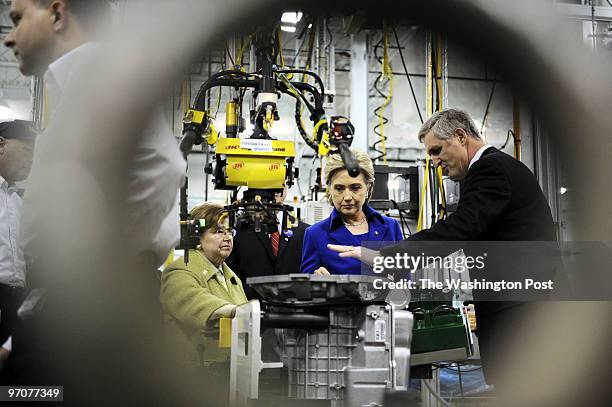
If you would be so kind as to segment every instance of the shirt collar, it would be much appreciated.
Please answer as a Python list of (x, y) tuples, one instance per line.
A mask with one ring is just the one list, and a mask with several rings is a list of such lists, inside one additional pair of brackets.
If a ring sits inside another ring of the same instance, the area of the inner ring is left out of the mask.
[(486, 144), (484, 145), (478, 149), (476, 153), (472, 159), (469, 164), (468, 169), (476, 162), (478, 161), (484, 152), (484, 151), (493, 146)]
[(50, 64), (44, 75), (45, 84), (50, 88), (56, 87), (60, 95), (65, 89), (72, 77), (73, 70), (78, 66), (78, 61), (82, 56), (93, 52), (99, 45), (99, 43), (93, 42), (86, 42), (63, 55)]
[[(376, 221), (380, 223), (384, 223), (381, 214), (376, 211), (368, 205), (363, 205), (363, 211), (365, 215), (368, 222)], [(330, 230), (336, 229), (344, 224), (342, 219), (335, 207), (332, 210), (330, 217)]]
[(0, 187), (7, 190), (10, 193), (15, 193), (21, 196), (22, 196), (23, 188), (19, 187), (15, 184), (9, 184), (7, 180), (5, 179), (0, 175)]
[(8, 189), (10, 186), (8, 182), (0, 175), (0, 186), (1, 186)]

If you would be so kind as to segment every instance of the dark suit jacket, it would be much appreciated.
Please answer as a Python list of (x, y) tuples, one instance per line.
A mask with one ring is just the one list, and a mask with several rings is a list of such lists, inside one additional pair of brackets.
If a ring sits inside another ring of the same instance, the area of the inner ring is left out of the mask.
[(409, 237), (408, 241), (428, 240), (489, 241), (538, 241), (557, 240), (549, 205), (535, 177), (529, 168), (519, 161), (491, 146), (482, 155), (469, 169), (462, 185), (460, 200), (456, 211), (445, 220), (438, 222), (429, 229), (423, 230)]
[[(557, 239), (552, 217), (548, 203), (533, 173), (521, 162), (491, 146), (484, 151), (480, 159), (471, 166), (467, 173), (462, 186), (460, 200), (456, 211), (445, 220), (439, 221), (429, 229), (418, 232), (397, 245), (382, 249), (381, 253), (386, 256), (391, 256), (397, 253), (411, 253), (416, 250), (421, 250), (415, 242), (422, 241), (553, 241)], [(501, 321), (505, 310), (509, 310), (521, 303), (477, 301), (476, 309), (481, 352), (489, 358), (492, 353), (489, 332), (498, 331), (506, 327), (495, 326), (495, 321)], [(499, 272), (496, 267), (492, 267), (492, 272)]]
[(521, 162), (491, 146), (484, 151), (480, 159), (471, 166), (462, 184), (461, 195), (457, 210), (446, 219), (438, 222), (430, 228), (414, 234), (399, 244), (382, 249), (381, 253), (386, 256), (405, 252), (410, 253), (415, 250), (415, 242), (424, 241), (556, 241), (556, 235), (553, 220), (548, 203), (533, 173)]
[(234, 239), (234, 247), (230, 256), (226, 259), (226, 263), (244, 283), (245, 292), (248, 299), (261, 299), (257, 293), (246, 284), (246, 278), (251, 277), (284, 274), (300, 273), (300, 267), (302, 255), (302, 249), (305, 229), (310, 225), (300, 222), (297, 227), (291, 229), (292, 235), (284, 234), (280, 236), (278, 256), (274, 256), (269, 235), (263, 232), (243, 231), (238, 231)]

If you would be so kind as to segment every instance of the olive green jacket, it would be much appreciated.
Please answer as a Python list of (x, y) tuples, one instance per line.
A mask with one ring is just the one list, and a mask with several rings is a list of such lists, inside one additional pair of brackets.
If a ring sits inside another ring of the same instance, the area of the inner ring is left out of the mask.
[(210, 262), (200, 250), (190, 250), (188, 264), (184, 263), (184, 258), (177, 259), (166, 268), (162, 274), (160, 298), (164, 313), (164, 321), (179, 354), (184, 354), (184, 361), (190, 364), (198, 365), (202, 362), (222, 362), (229, 359), (229, 349), (218, 349), (218, 330), (214, 326), (216, 322), (210, 318), (216, 310), (228, 304), (239, 305), (247, 302), (241, 281), (224, 262), (222, 266), (227, 286), (227, 290), (223, 285), (216, 267)]

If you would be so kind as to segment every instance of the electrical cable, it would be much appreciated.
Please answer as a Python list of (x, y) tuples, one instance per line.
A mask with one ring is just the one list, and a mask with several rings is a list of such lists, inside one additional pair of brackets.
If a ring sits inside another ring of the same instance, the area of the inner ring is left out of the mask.
[(231, 62), (233, 67), (237, 66), (236, 65), (234, 60), (229, 49), (229, 46), (226, 41), (226, 45), (225, 49), (228, 57), (229, 57), (230, 61)]
[(203, 93), (212, 87), (211, 83), (226, 76), (241, 76), (247, 78), (256, 76), (256, 74), (243, 72), (245, 71), (231, 69), (233, 70), (224, 70), (211, 75), (207, 81), (202, 84), (196, 95), (195, 106), (197, 110), (205, 110), (203, 104)]
[(456, 367), (457, 365), (458, 379), (459, 385), (461, 397), (462, 399), (464, 398), (464, 394), (462, 380), (460, 365), (457, 362)]
[(504, 143), (500, 148), (500, 150), (502, 150), (506, 147), (511, 135), (512, 135), (513, 138), (515, 138), (515, 135), (513, 130), (511, 129), (509, 129), (507, 135), (507, 137)]
[(215, 113), (213, 117), (215, 120), (219, 111), (222, 97), (222, 87), (219, 87), (219, 90), (217, 102)]
[(437, 185), (435, 178), (435, 167), (430, 166), (428, 174), (428, 178), (430, 178), (430, 185), (429, 192), (430, 190), (431, 208), (431, 226), (436, 222), (437, 210), (437, 192), (435, 189)]
[(446, 219), (446, 201), (445, 188), (443, 180), (442, 172), (442, 168), (438, 167), (436, 170), (438, 184), (439, 186), (440, 199), (439, 210), (438, 220)]
[(492, 101), (496, 85), (495, 75), (494, 77), (493, 84), (491, 90), (486, 107), (483, 119), (481, 124), (480, 135), (482, 136), (488, 115), (490, 106)]
[(299, 99), (296, 102), (295, 114), (295, 118), (298, 130), (302, 138), (306, 144), (316, 152), (318, 151), (318, 147), (314, 141), (310, 139), (304, 127), (304, 124), (302, 118), (302, 112), (301, 103)]
[[(476, 371), (482, 370), (482, 366), (481, 368), (480, 366), (475, 368), (466, 370), (462, 370), (463, 373), (468, 373)], [(456, 372), (458, 371), (451, 366), (444, 366), (443, 368), (447, 370), (453, 371)]]
[(243, 60), (244, 52), (245, 51), (247, 46), (249, 46), (252, 42), (252, 41), (254, 34), (250, 34), (248, 37), (246, 42), (242, 43), (236, 62), (238, 66), (242, 68), (243, 64)]
[(303, 47), (307, 39), (307, 38), (305, 35), (304, 38), (296, 51), (294, 55), (294, 57), (291, 66), (294, 67), (296, 63), (298, 55), (300, 54)]
[(277, 31), (276, 37), (278, 49), (278, 54), (281, 68), (285, 66), (284, 57), (282, 51), (282, 30), (279, 28)]
[[(376, 45), (374, 51), (375, 58), (380, 62), (382, 67), (381, 72), (376, 79), (374, 83), (374, 87), (378, 94), (385, 99), (382, 105), (379, 106), (373, 111), (378, 118), (378, 123), (374, 126), (373, 131), (379, 138), (372, 147), (379, 155), (374, 158), (374, 161), (383, 159), (383, 164), (387, 165), (386, 137), (384, 130), (385, 126), (389, 121), (384, 115), (384, 111), (389, 104), (392, 98), (393, 86), (393, 72), (390, 65), (388, 52), (389, 46), (388, 31), (384, 31), (381, 39)], [(385, 94), (378, 86), (384, 81), (389, 84), (389, 93)], [(381, 58), (377, 55), (377, 51), (381, 43), (383, 44), (383, 57)], [(380, 150), (378, 147), (380, 144)]]
[(325, 91), (324, 84), (322, 80), (319, 75), (318, 75), (314, 72), (304, 69), (282, 69), (275, 71), (278, 73), (286, 74), (295, 73), (301, 73), (313, 77), (319, 86), (321, 91), (321, 96), (324, 97), (325, 95)]
[[(398, 211), (400, 218), (400, 224), (402, 229), (402, 233), (404, 237), (411, 236), (412, 234), (410, 228), (406, 219), (404, 218), (402, 209), (400, 209), (399, 204), (394, 200), (390, 200), (390, 201)], [(406, 227), (409, 233), (410, 234), (406, 235), (404, 227)]]
[(441, 85), (440, 83), (441, 79), (438, 79), (438, 66), (437, 62), (438, 56), (438, 43), (436, 34), (434, 33), (432, 36), (432, 53), (433, 57), (432, 60), (433, 78), (434, 84), (436, 91), (436, 98), (435, 111), (440, 111), (442, 106), (442, 96)]
[[(304, 151), (306, 149), (307, 145), (305, 145), (301, 147), (301, 149), (296, 156), (295, 162), (296, 168), (300, 168), (299, 167), (300, 164), (303, 159)], [(298, 177), (296, 184), (298, 189), (298, 192), (300, 197), (300, 201), (303, 201), (304, 194), (303, 196), (300, 180)]]
[[(321, 96), (315, 88), (309, 84), (297, 82), (293, 83), (289, 81), (283, 73), (277, 71), (277, 76), (281, 82), (287, 89), (288, 94), (296, 98), (296, 103), (295, 118), (298, 130), (301, 136), (307, 145), (316, 151), (319, 149), (314, 140), (310, 140), (305, 130), (302, 118), (302, 103), (305, 103), (311, 113), (311, 119), (318, 120), (324, 111), (322, 108), (322, 100)], [(313, 95), (315, 102), (315, 108), (307, 101), (302, 93), (296, 87), (301, 88), (309, 92)]]
[(425, 167), (423, 173), (424, 182), (421, 193), (421, 198), (419, 206), (419, 212), (417, 224), (417, 231), (421, 231), (423, 229), (424, 213), (425, 202), (427, 195), (426, 193), (428, 184), (428, 176), (430, 164), (430, 159), (427, 155)]
[(451, 407), (451, 405), (436, 392), (431, 386), (426, 379), (421, 381), (425, 385), (433, 396), (445, 406), (447, 407)]
[(416, 108), (421, 124), (425, 123), (424, 122), (418, 102), (407, 67), (404, 58), (402, 50), (397, 33), (394, 26), (393, 31), (396, 41), (398, 48), (399, 53), (406, 77), (408, 81)]
[(329, 27), (329, 18), (325, 20), (325, 22), (326, 30), (329, 36), (329, 41), (327, 45), (325, 47), (326, 52), (332, 44), (333, 42), (333, 35), (331, 30)]

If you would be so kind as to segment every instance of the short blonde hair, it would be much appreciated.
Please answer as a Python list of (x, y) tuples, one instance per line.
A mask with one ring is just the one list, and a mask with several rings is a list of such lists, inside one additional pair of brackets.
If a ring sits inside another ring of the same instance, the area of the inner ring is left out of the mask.
[[(368, 198), (366, 201), (367, 203), (374, 187), (375, 173), (373, 163), (369, 156), (365, 152), (351, 148), (350, 150), (357, 160), (360, 167), (361, 173), (364, 177), (368, 191)], [(323, 177), (328, 187), (334, 174), (341, 170), (346, 170), (346, 168), (339, 153), (328, 154), (326, 158), (323, 171)], [(331, 203), (331, 197), (327, 194), (328, 199)]]
[(227, 215), (222, 205), (214, 202), (206, 202), (192, 208), (190, 212), (191, 217), (196, 220), (205, 220), (205, 225), (202, 233), (209, 229), (218, 225), (219, 221), (223, 220)]

